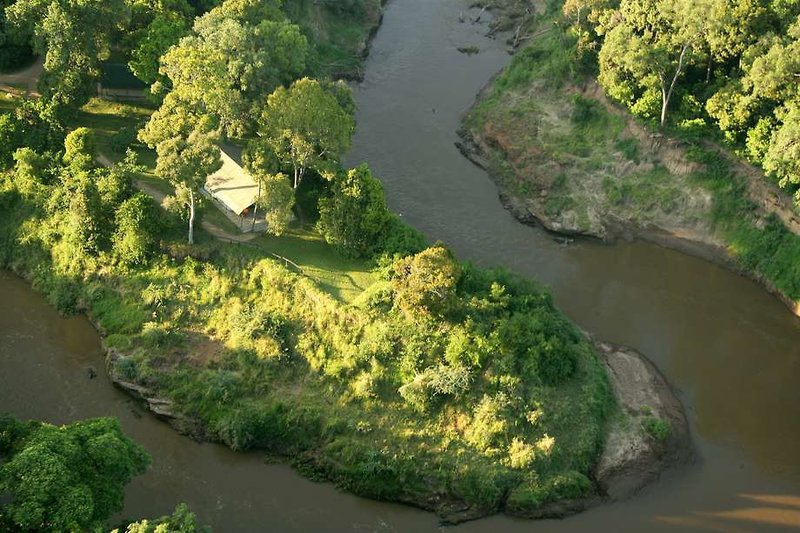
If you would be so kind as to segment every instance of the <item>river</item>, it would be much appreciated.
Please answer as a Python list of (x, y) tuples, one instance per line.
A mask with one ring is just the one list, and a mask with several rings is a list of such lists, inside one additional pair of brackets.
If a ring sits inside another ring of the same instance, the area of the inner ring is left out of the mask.
[[(458, 526), (458, 532), (584, 531), (588, 529), (623, 531), (732, 530), (751, 532), (800, 526), (800, 323), (781, 303), (750, 281), (701, 260), (655, 246), (637, 243), (606, 246), (583, 242), (563, 247), (541, 231), (517, 223), (500, 205), (495, 188), (484, 172), (463, 159), (454, 146), (461, 114), (468, 109), (481, 86), (509, 60), (502, 43), (484, 38), (485, 26), (458, 22), (464, 0), (390, 0), (382, 27), (374, 40), (364, 82), (355, 87), (359, 126), (349, 163), (366, 160), (383, 180), (391, 207), (431, 239), (446, 241), (461, 257), (486, 266), (501, 265), (549, 285), (559, 306), (581, 326), (606, 340), (638, 348), (658, 365), (686, 405), (698, 457), (694, 463), (671, 471), (636, 497), (559, 521), (527, 522), (499, 516)], [(103, 368), (97, 334), (83, 317), (62, 319), (41, 297), (12, 275), (0, 273), (0, 292), (7, 304), (0, 316), (0, 408), (21, 417), (44, 419), (56, 423), (100, 415), (119, 416), (126, 433), (144, 445), (153, 457), (152, 469), (128, 485), (124, 515), (134, 518), (168, 513), (178, 501), (187, 501), (203, 522), (220, 531), (436, 531), (436, 516), (403, 506), (370, 501), (344, 494), (329, 485), (307, 481), (283, 465), (266, 465), (258, 454), (236, 454), (218, 445), (194, 443), (139, 409), (127, 396), (113, 388), (103, 372), (89, 381), (86, 367)], [(456, 47), (477, 45), (482, 51), (473, 57), (459, 53)]]

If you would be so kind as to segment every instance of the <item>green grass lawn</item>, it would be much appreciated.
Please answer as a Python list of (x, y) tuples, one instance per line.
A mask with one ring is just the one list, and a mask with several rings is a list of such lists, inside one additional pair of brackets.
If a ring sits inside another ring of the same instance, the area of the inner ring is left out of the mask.
[(74, 127), (86, 127), (94, 131), (97, 151), (103, 154), (113, 162), (119, 161), (125, 154), (124, 139), (135, 141), (131, 146), (139, 156), (139, 162), (149, 169), (155, 168), (155, 153), (139, 143), (135, 139), (135, 132), (143, 125), (155, 109), (145, 102), (135, 103), (115, 102), (98, 98), (94, 98), (79, 111)]
[(346, 259), (337, 254), (333, 248), (326, 243), (320, 235), (311, 228), (292, 228), (285, 234), (279, 237), (263, 234), (249, 243), (264, 252), (281, 256), (295, 263), (324, 290), (343, 302), (350, 302), (377, 280), (371, 271), (371, 265), (366, 261)]

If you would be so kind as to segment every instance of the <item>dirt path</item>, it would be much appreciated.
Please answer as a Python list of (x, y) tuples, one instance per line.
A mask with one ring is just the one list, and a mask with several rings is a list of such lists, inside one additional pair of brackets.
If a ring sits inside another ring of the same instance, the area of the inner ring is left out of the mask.
[(22, 70), (12, 73), (0, 74), (0, 88), (6, 87), (9, 88), (17, 88), (24, 87), (28, 96), (39, 96), (37, 87), (38, 81), (43, 71), (43, 58), (39, 57), (33, 64)]
[[(219, 240), (229, 242), (248, 242), (254, 239), (257, 235), (253, 233), (243, 234), (235, 234), (227, 231), (208, 221), (201, 221), (201, 227), (208, 233)], [(150, 196), (160, 205), (162, 204), (167, 195), (155, 187), (142, 180), (134, 180), (134, 186), (139, 190)], [(103, 154), (98, 152), (97, 159), (104, 167), (110, 167), (114, 164)]]

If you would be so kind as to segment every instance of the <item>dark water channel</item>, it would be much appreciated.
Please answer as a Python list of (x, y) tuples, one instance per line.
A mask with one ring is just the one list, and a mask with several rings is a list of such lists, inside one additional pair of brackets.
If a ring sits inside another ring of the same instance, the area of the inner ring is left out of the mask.
[[(551, 288), (560, 307), (582, 326), (608, 340), (638, 348), (658, 364), (687, 406), (698, 456), (696, 463), (670, 472), (635, 498), (560, 521), (529, 522), (496, 517), (459, 526), (455, 531), (759, 531), (800, 527), (800, 322), (776, 300), (754, 284), (713, 265), (652, 245), (628, 244), (610, 247), (584, 243), (563, 247), (538, 230), (520, 225), (502, 208), (488, 176), (462, 158), (453, 145), (460, 115), (470, 106), (477, 91), (508, 59), (501, 43), (483, 38), (485, 26), (458, 23), (463, 0), (391, 0), (366, 66), (366, 80), (356, 88), (359, 129), (349, 163), (367, 160), (384, 181), (392, 208), (434, 240), (448, 242), (460, 256), (485, 266), (502, 265), (542, 281)], [(202, 519), (219, 531), (432, 531), (438, 527), (435, 516), (403, 506), (374, 502), (343, 494), (328, 485), (309, 482), (285, 466), (265, 464), (257, 454), (236, 454), (220, 446), (191, 442), (148, 415), (110, 384), (102, 371), (94, 381), (87, 378), (87, 366), (103, 367), (97, 335), (84, 318), (63, 319), (22, 281), (0, 271), (0, 295), (5, 303), (0, 314), (0, 410), (59, 423), (94, 416), (119, 416), (126, 432), (145, 446), (153, 457), (151, 470), (128, 486), (125, 516), (153, 516), (169, 512), (178, 501), (187, 501)], [(482, 53), (471, 57), (459, 53), (456, 47), (478, 45)]]

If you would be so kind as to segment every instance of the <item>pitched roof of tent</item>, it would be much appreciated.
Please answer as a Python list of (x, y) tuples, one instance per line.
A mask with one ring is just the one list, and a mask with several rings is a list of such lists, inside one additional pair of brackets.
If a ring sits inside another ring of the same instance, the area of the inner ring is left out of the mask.
[[(228, 153), (228, 149), (220, 149), (222, 164), (221, 168), (206, 178), (205, 189), (215, 198), (222, 203), (229, 209), (239, 215), (247, 208), (255, 203), (258, 195), (258, 185), (248, 173)], [(235, 150), (229, 150), (235, 155)]]

